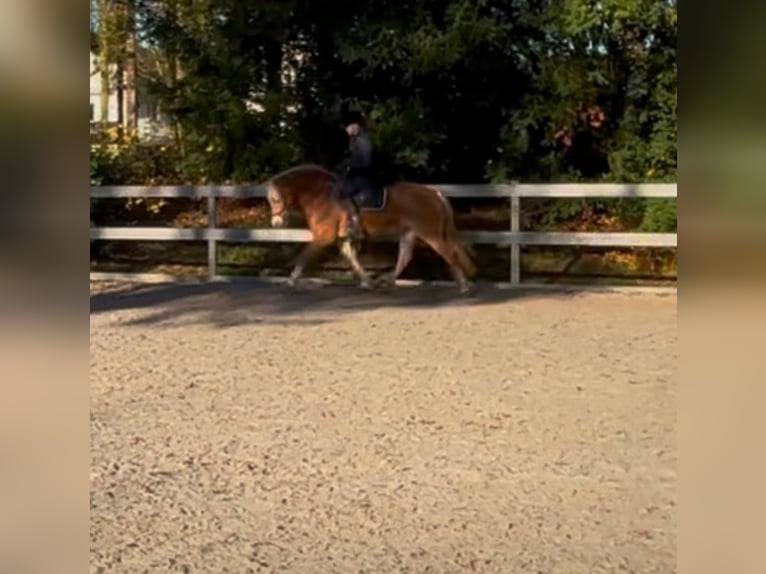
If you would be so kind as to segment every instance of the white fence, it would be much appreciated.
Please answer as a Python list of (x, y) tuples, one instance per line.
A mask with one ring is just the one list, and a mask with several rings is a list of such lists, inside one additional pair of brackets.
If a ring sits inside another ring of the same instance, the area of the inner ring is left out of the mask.
[[(652, 183), (648, 184), (529, 184), (437, 185), (450, 198), (510, 198), (510, 229), (506, 231), (463, 231), (460, 236), (474, 244), (490, 244), (509, 247), (511, 251), (509, 276), (511, 287), (520, 285), (520, 246), (526, 245), (573, 246), (656, 247), (677, 248), (677, 233), (545, 232), (525, 232), (520, 230), (520, 203), (523, 198), (677, 198), (677, 183)], [(216, 241), (246, 242), (307, 242), (312, 238), (308, 229), (228, 229), (216, 227), (216, 198), (266, 198), (265, 186), (117, 186), (91, 187), (90, 198), (207, 198), (208, 227), (180, 229), (147, 227), (90, 227), (90, 240), (133, 240), (156, 241), (200, 240), (208, 242), (208, 279), (214, 280), (219, 278), (216, 271)]]

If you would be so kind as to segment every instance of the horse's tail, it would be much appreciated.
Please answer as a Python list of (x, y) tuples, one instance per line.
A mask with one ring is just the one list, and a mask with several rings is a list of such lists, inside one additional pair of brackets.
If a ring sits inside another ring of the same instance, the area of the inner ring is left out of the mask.
[(452, 248), (458, 264), (467, 277), (472, 278), (476, 275), (476, 268), (473, 260), (475, 253), (470, 245), (460, 240), (456, 227), (454, 217), (454, 211), (449, 201), (438, 188), (432, 187), (437, 196), (440, 200), (443, 207), (444, 218), (443, 216), (441, 233), (442, 237)]

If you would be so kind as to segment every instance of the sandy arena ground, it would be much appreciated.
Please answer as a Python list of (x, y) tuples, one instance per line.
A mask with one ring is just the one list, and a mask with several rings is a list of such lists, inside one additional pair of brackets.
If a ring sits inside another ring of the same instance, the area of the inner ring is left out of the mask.
[(280, 288), (238, 284), (206, 286), (91, 287), (91, 572), (330, 573), (667, 573), (675, 572), (676, 452), (675, 443), (676, 295), (513, 292), (484, 288), (471, 300), (456, 299), (452, 288), (399, 288), (393, 293), (366, 293), (344, 287), (307, 288), (291, 293)]

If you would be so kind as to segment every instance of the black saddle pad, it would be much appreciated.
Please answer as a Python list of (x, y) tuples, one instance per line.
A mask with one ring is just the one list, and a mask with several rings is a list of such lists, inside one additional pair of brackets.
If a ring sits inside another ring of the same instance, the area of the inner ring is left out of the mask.
[(359, 209), (364, 211), (375, 210), (382, 210), (386, 204), (388, 187), (378, 184), (370, 184), (365, 186), (355, 195), (354, 199)]

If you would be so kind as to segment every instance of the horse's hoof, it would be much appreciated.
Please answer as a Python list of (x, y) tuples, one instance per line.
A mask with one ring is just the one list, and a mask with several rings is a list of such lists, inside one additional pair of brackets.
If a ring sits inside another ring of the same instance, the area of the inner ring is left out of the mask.
[(360, 282), (360, 287), (363, 289), (367, 290), (371, 290), (375, 288), (375, 286), (372, 281), (369, 280), (365, 280)]
[(289, 278), (286, 284), (288, 288), (293, 289), (297, 287), (297, 280), (292, 278)]
[(475, 294), (476, 292), (476, 287), (473, 285), (469, 284), (465, 284), (461, 286), (460, 285), (459, 291), (460, 295), (465, 296), (471, 296)]
[(395, 280), (392, 276), (388, 275), (383, 275), (377, 278), (376, 278), (375, 282), (378, 287), (385, 288), (393, 288), (395, 285)]

